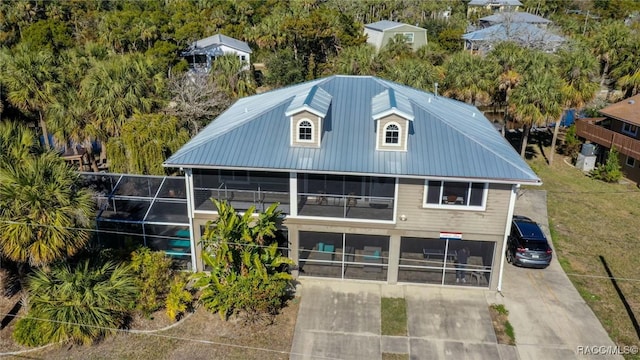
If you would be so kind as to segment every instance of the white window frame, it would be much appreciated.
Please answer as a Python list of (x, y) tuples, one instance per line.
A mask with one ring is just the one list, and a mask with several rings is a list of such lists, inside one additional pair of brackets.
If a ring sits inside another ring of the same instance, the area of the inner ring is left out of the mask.
[[(315, 141), (314, 136), (315, 130), (313, 121), (309, 119), (304, 118), (299, 120), (298, 121), (296, 125), (296, 142), (307, 143), (314, 143)], [(309, 139), (301, 139), (301, 126), (303, 122), (308, 122), (310, 125), (311, 134), (311, 138)]]
[[(436, 181), (440, 182), (440, 186), (439, 199), (441, 199), (445, 196), (444, 191), (444, 182), (464, 182), (466, 181), (447, 181), (443, 180), (427, 179), (424, 184), (423, 199), (422, 204), (423, 208), (445, 209), (454, 210), (482, 211), (486, 210), (486, 206), (488, 193), (489, 183), (482, 183), (483, 185), (482, 204), (479, 206), (475, 205), (457, 204), (442, 204), (442, 200), (437, 204), (427, 203), (427, 199), (429, 187), (429, 181)], [(482, 182), (465, 182), (468, 184), (466, 199), (468, 204), (471, 195), (472, 183), (481, 183)]]
[[(402, 128), (398, 123), (394, 122), (390, 122), (386, 124), (385, 125), (383, 131), (383, 137), (384, 137), (382, 142), (384, 146), (388, 146), (401, 147), (402, 145)], [(398, 142), (396, 143), (387, 142), (387, 134), (388, 128), (394, 124), (397, 128), (397, 136)]]
[(633, 157), (627, 156), (625, 163), (626, 165), (627, 166), (632, 168), (635, 167), (635, 159)]
[(415, 34), (414, 32), (405, 32), (403, 33), (402, 34), (404, 39), (406, 43), (411, 44), (415, 43), (414, 42)]
[(623, 121), (622, 132), (624, 134), (636, 137), (638, 133), (638, 127), (635, 125), (624, 122)]

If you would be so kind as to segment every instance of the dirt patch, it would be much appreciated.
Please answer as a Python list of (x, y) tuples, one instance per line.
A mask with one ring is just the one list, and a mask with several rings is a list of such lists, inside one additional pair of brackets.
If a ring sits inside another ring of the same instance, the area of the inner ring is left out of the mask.
[[(217, 314), (213, 314), (201, 307), (178, 324), (166, 330), (150, 333), (139, 333), (121, 332), (91, 346), (63, 345), (29, 353), (29, 357), (53, 359), (180, 359), (288, 359), (294, 332), (299, 303), (296, 297), (276, 317), (273, 325), (253, 325), (247, 326), (236, 320), (224, 321)], [(151, 318), (138, 318), (134, 320), (132, 329), (147, 330), (165, 328), (168, 318), (160, 311)]]
[(515, 335), (513, 329), (508, 320), (508, 311), (501, 305), (494, 305), (489, 306), (489, 310), (497, 340), (499, 344), (511, 345), (515, 345)]

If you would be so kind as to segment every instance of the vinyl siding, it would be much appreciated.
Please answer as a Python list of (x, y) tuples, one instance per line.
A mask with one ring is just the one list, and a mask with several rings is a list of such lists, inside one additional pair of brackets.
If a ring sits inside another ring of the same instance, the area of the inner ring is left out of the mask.
[[(377, 121), (378, 124), (377, 129), (377, 149), (380, 150), (406, 151), (407, 147), (407, 136), (409, 128), (409, 121), (399, 116), (395, 115), (391, 115), (378, 120)], [(385, 126), (390, 123), (394, 123), (398, 124), (400, 128), (399, 140), (399, 146), (395, 146), (385, 145)]]
[(414, 51), (423, 46), (427, 44), (427, 39), (426, 30), (419, 30), (414, 27), (408, 26), (404, 26), (395, 28), (385, 31), (383, 36), (382, 43), (382, 48), (388, 43), (390, 39), (395, 37), (397, 34), (402, 35), (405, 33), (414, 33), (414, 40), (412, 44), (411, 44)]
[[(321, 137), (322, 133), (320, 117), (319, 119), (318, 116), (306, 111), (303, 111), (297, 114), (296, 114), (291, 117), (292, 145), (296, 147), (320, 147)], [(313, 125), (313, 142), (304, 142), (298, 141), (298, 122), (303, 119), (309, 120)]]
[(433, 236), (441, 231), (463, 232), (463, 238), (484, 239), (491, 239), (498, 240), (503, 238), (508, 213), (511, 185), (491, 184), (488, 189), (486, 204), (486, 209), (482, 211), (439, 209), (423, 208), (424, 181), (416, 179), (401, 179), (398, 191), (397, 219), (402, 215), (406, 215), (407, 221), (397, 221), (397, 229), (417, 230), (423, 231)]

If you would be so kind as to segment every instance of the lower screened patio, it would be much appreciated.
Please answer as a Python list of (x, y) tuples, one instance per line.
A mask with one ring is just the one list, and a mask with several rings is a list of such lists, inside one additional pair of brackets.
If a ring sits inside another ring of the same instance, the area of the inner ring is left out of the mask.
[[(300, 276), (304, 276), (411, 283), (489, 287), (492, 279), (495, 247), (495, 243), (486, 241), (436, 239), (401, 237), (399, 245), (399, 257), (389, 257), (391, 244), (389, 236), (351, 234), (299, 231), (298, 262)], [(390, 269), (393, 274), (397, 274), (397, 279), (389, 278)]]

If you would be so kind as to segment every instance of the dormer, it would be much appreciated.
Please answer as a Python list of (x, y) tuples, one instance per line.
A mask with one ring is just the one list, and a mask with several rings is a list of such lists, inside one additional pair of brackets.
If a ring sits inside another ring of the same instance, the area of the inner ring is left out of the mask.
[(410, 102), (408, 98), (402, 94), (398, 94), (391, 88), (389, 88), (372, 98), (372, 117), (376, 124), (376, 150), (383, 151), (407, 151), (408, 139), (411, 123), (414, 118), (413, 110)]
[(285, 113), (285, 115), (290, 117), (290, 145), (294, 147), (320, 147), (322, 137), (323, 121), (327, 114), (332, 98), (330, 94), (316, 85), (310, 88), (309, 91), (295, 96)]

